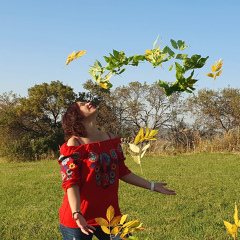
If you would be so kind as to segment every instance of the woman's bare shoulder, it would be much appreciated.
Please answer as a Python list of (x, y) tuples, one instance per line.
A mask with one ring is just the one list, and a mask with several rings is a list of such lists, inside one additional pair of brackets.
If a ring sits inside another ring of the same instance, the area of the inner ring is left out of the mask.
[(68, 140), (67, 145), (68, 146), (79, 146), (79, 142), (76, 137), (72, 137)]
[(115, 139), (116, 137), (113, 133), (109, 132), (107, 133), (110, 135), (111, 139)]

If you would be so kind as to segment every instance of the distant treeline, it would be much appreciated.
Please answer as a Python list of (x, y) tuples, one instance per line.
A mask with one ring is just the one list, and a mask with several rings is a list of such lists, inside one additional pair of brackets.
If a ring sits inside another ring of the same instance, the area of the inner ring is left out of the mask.
[(28, 88), (28, 97), (22, 97), (12, 92), (6, 93), (0, 96), (0, 156), (10, 161), (28, 161), (57, 158), (59, 154), (59, 147), (64, 142), (64, 138), (61, 123), (62, 115), (70, 104), (76, 101), (90, 101), (99, 109), (98, 124), (102, 130), (111, 132), (126, 142), (132, 141), (142, 125), (145, 129), (147, 124), (151, 129), (159, 129), (158, 140), (151, 146), (150, 154), (179, 153), (197, 151), (239, 151), (240, 134), (239, 130), (240, 122), (240, 89), (227, 88), (216, 91), (204, 89), (200, 90), (194, 95), (184, 95), (176, 92), (168, 99), (157, 82), (150, 85), (137, 82), (131, 82), (126, 86), (122, 86), (112, 90), (106, 90), (89, 80), (83, 86), (86, 91), (75, 93), (71, 87), (59, 81), (53, 81), (49, 84), (45, 83)]

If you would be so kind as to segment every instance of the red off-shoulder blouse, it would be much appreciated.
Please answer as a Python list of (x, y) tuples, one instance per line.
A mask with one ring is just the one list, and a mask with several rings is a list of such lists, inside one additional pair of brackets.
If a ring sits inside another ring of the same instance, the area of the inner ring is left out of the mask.
[(97, 225), (95, 218), (99, 217), (106, 218), (106, 213), (107, 209), (111, 204), (115, 210), (115, 216), (122, 215), (119, 208), (118, 197), (119, 178), (131, 172), (125, 164), (124, 162), (125, 158), (122, 151), (121, 145), (121, 140), (117, 138), (102, 141), (78, 146), (68, 146), (66, 142), (61, 146), (60, 153), (61, 155), (58, 161), (61, 167), (60, 168), (63, 183), (62, 186), (65, 190), (65, 195), (63, 199), (63, 203), (59, 211), (61, 224), (67, 227), (78, 228), (77, 224), (72, 218), (72, 212), (68, 201), (67, 190), (71, 185), (76, 184), (80, 186), (81, 210), (87, 222), (92, 225)]

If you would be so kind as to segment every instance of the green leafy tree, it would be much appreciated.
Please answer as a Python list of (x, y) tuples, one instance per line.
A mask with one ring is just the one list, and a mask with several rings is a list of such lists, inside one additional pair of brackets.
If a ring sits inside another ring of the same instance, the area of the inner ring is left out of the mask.
[(239, 109), (240, 97), (240, 89), (226, 88), (216, 91), (212, 90), (204, 89), (198, 91), (197, 95), (189, 97), (187, 106), (195, 118), (196, 119), (195, 124), (200, 125), (207, 130), (211, 129), (220, 130), (227, 132), (240, 126), (240, 113)]
[(28, 90), (28, 97), (20, 99), (20, 104), (17, 108), (18, 114), (22, 116), (21, 128), (27, 132), (32, 132), (37, 135), (44, 136), (50, 134), (54, 132), (61, 127), (61, 117), (63, 113), (70, 104), (75, 100), (76, 96), (72, 88), (58, 81), (53, 81), (49, 84), (47, 83), (43, 83), (39, 85), (36, 85)]
[(16, 98), (14, 94), (11, 101), (11, 96), (2, 96), (0, 107), (0, 131), (5, 133), (4, 141), (1, 142), (0, 149), (0, 154), (12, 160), (31, 160), (38, 159), (42, 156), (46, 156), (47, 153), (57, 153), (58, 156), (59, 145), (64, 142), (61, 126), (61, 116), (70, 103), (75, 100), (75, 94), (72, 88), (63, 84), (59, 81), (54, 81), (49, 84), (44, 83), (40, 85), (36, 85), (28, 90), (28, 96), (23, 98)]

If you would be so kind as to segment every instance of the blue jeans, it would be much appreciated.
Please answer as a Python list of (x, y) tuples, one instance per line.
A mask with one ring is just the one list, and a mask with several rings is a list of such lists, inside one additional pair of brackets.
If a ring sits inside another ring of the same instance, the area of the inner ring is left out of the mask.
[[(94, 233), (95, 234), (89, 233), (89, 235), (84, 234), (80, 229), (81, 228), (71, 228), (63, 226), (60, 222), (60, 227), (62, 235), (64, 240), (92, 240), (93, 235), (94, 235), (100, 240), (110, 240), (110, 236), (102, 231), (101, 227), (99, 226), (93, 226), (96, 228), (96, 232), (95, 230)], [(120, 238), (116, 237), (115, 240), (116, 240)]]

